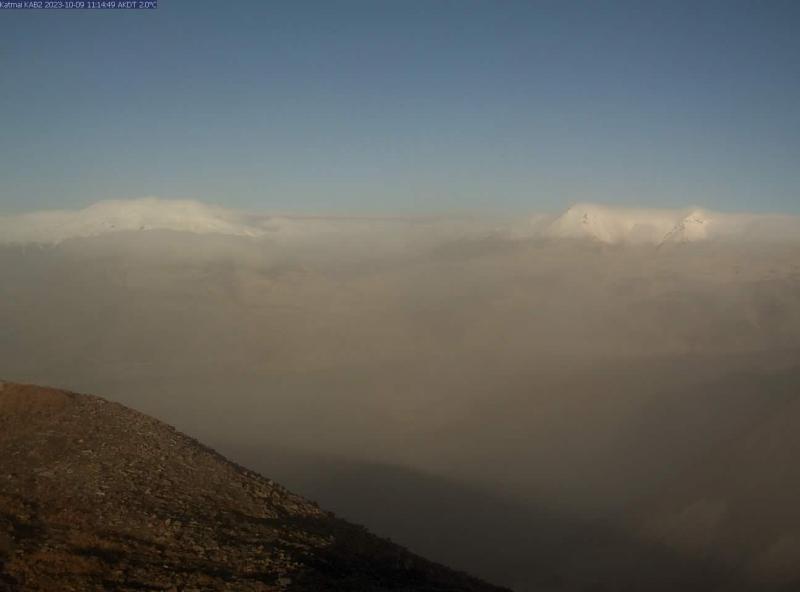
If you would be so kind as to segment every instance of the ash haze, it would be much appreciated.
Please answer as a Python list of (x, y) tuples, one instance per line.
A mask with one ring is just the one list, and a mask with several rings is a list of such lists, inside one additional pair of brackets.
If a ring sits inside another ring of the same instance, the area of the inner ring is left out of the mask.
[(7, 10), (0, 15), (0, 380), (47, 385), (105, 396), (157, 417), (329, 509), (434, 560), (519, 591), (795, 591), (800, 585), (800, 215), (800, 3), (785, 0), (563, 1), (384, 0), (268, 1), (163, 0), (158, 10)]
[(795, 461), (800, 430), (800, 234), (795, 216), (727, 214), (696, 207), (652, 211), (580, 203), (559, 214), (512, 217), (318, 217), (239, 212), (197, 202), (146, 198), (98, 203), (83, 210), (30, 213), (0, 218), (0, 327), (0, 373), (5, 379), (100, 392), (169, 422), (345, 516), (436, 560), (519, 590), (580, 590), (617, 583), (624, 589), (788, 589), (800, 580), (800, 518), (795, 509), (800, 483)]

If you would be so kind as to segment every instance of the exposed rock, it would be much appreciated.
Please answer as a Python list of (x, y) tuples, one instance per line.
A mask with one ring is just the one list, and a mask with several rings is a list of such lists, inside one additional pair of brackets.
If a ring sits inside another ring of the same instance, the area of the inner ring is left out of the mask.
[(5, 384), (0, 393), (0, 591), (128, 590), (234, 590), (238, 591), (325, 590), (491, 591), (499, 589), (427, 561), (334, 516), (267, 479), (230, 462), (208, 448), (152, 418), (100, 398), (29, 386)]

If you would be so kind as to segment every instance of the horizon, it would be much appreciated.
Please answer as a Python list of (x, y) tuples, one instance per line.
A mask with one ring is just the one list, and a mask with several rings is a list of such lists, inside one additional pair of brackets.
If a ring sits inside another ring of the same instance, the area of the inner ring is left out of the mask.
[(585, 202), (577, 203), (557, 213), (535, 212), (516, 216), (473, 212), (426, 214), (349, 215), (316, 213), (262, 212), (234, 209), (195, 200), (170, 200), (147, 197), (133, 200), (106, 200), (75, 210), (45, 210), (0, 217), (0, 244), (58, 244), (65, 240), (93, 237), (121, 232), (158, 230), (233, 236), (272, 242), (323, 241), (334, 247), (336, 241), (385, 241), (389, 235), (403, 242), (421, 240), (420, 230), (429, 239), (445, 244), (455, 239), (473, 241), (489, 238), (505, 241), (533, 239), (588, 239), (602, 243), (636, 245), (717, 241), (732, 241), (752, 243), (797, 243), (800, 239), (800, 216), (789, 214), (770, 214), (723, 212), (695, 206), (670, 209), (608, 205)]
[(800, 217), (800, 212), (771, 210), (724, 208), (714, 208), (702, 203), (679, 203), (670, 206), (637, 202), (616, 202), (612, 200), (570, 200), (546, 209), (514, 209), (483, 207), (432, 210), (406, 211), (401, 208), (395, 211), (389, 210), (379, 212), (348, 210), (306, 210), (300, 206), (294, 210), (288, 207), (275, 208), (263, 207), (241, 207), (211, 198), (171, 197), (156, 195), (142, 195), (130, 197), (109, 197), (79, 204), (71, 204), (63, 207), (15, 208), (0, 210), (0, 218), (10, 218), (42, 213), (75, 213), (85, 211), (99, 205), (141, 203), (149, 201), (159, 204), (185, 203), (223, 210), (239, 214), (305, 218), (344, 219), (401, 219), (494, 216), (512, 217), (546, 215), (555, 216), (579, 207), (594, 207), (618, 211), (649, 211), (690, 212), (696, 210), (719, 214)]

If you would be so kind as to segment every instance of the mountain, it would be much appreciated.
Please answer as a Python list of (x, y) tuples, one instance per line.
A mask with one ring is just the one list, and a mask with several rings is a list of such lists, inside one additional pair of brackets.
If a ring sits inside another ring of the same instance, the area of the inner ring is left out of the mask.
[(713, 225), (713, 220), (710, 214), (702, 210), (696, 209), (691, 212), (677, 223), (674, 226), (662, 239), (662, 243), (671, 242), (690, 242), (704, 240), (709, 237), (709, 230)]
[(617, 208), (593, 204), (578, 204), (571, 207), (563, 214), (552, 222), (545, 232), (548, 236), (556, 238), (589, 238), (605, 243), (620, 243), (624, 242), (657, 244), (673, 231), (680, 220), (681, 212), (669, 210)]
[(630, 208), (584, 203), (571, 206), (566, 212), (552, 220), (542, 231), (543, 235), (552, 238), (587, 239), (606, 244), (638, 244), (661, 245), (668, 243), (684, 243), (711, 240), (759, 241), (797, 241), (800, 237), (800, 217), (787, 215), (747, 214), (737, 214), (713, 212), (700, 208), (675, 209)]
[(423, 559), (394, 544), (342, 520), (271, 481), (230, 462), (208, 448), (152, 418), (100, 398), (31, 386), (0, 382), (0, 591), (180, 590), (293, 591), (315, 590), (491, 592), (500, 589)]
[(443, 241), (508, 234), (506, 227), (492, 218), (480, 219), (467, 216), (346, 216), (314, 215), (273, 215), (243, 212), (190, 200), (171, 200), (149, 197), (136, 199), (101, 201), (80, 210), (39, 211), (0, 217), (0, 246), (31, 245), (52, 246), (80, 239), (111, 237), (124, 240), (146, 232), (150, 238), (167, 233), (201, 236), (217, 243), (221, 240), (255, 243), (272, 249), (287, 248), (296, 254), (310, 251), (329, 252), (332, 246), (340, 253), (381, 255), (415, 251)]
[(449, 217), (279, 216), (248, 213), (188, 200), (168, 200), (149, 197), (137, 199), (101, 201), (81, 210), (43, 211), (0, 217), (0, 244), (57, 244), (69, 239), (93, 237), (112, 233), (160, 230), (268, 239), (297, 244), (328, 242), (357, 241), (356, 248), (363, 251), (365, 239), (389, 241), (395, 248), (429, 240), (497, 237), (520, 239), (528, 238), (587, 239), (606, 244), (643, 244), (656, 245), (720, 239), (771, 241), (800, 239), (800, 217), (787, 215), (735, 214), (712, 212), (701, 208), (671, 209), (630, 208), (587, 203), (576, 204), (559, 215), (537, 214), (526, 218), (498, 220), (490, 218), (454, 216)]
[(56, 243), (72, 238), (90, 237), (115, 232), (153, 230), (172, 230), (204, 234), (213, 233), (240, 236), (256, 236), (264, 233), (263, 229), (249, 222), (245, 215), (234, 211), (189, 200), (163, 200), (155, 198), (141, 198), (132, 200), (115, 200), (101, 201), (81, 210), (69, 211), (65, 210), (33, 212), (14, 216), (0, 217), (0, 241), (10, 243)]

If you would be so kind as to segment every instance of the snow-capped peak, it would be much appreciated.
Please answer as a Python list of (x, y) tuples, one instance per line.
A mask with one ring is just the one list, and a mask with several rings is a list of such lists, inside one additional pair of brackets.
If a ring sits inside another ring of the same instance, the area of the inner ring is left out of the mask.
[(788, 215), (750, 214), (733, 214), (714, 212), (695, 207), (684, 209), (659, 209), (627, 208), (584, 203), (572, 206), (563, 214), (555, 218), (543, 230), (543, 236), (560, 238), (587, 239), (608, 244), (649, 244), (686, 243), (710, 240), (730, 240), (767, 242), (782, 241), (800, 241), (800, 217)]
[(554, 220), (546, 231), (547, 236), (561, 238), (588, 238), (604, 243), (657, 244), (673, 232), (686, 216), (684, 212), (673, 210), (630, 208), (625, 208), (582, 203), (572, 206), (563, 214)]
[(690, 242), (708, 239), (712, 221), (712, 215), (703, 210), (697, 209), (694, 210), (677, 223), (671, 231), (665, 235), (662, 242)]

